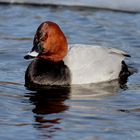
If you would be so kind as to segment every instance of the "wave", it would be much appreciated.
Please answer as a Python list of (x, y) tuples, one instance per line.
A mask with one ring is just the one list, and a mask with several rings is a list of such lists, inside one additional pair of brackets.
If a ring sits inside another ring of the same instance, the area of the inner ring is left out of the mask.
[(76, 0), (78, 1), (74, 0), (69, 0), (71, 1), (65, 0), (39, 0), (41, 1), (35, 0), (0, 0), (0, 3), (12, 3), (21, 4), (38, 5), (53, 5), (51, 6), (55, 5), (72, 6), (83, 7), (98, 8), (102, 8), (106, 9), (117, 10), (131, 12), (140, 12), (140, 0)]

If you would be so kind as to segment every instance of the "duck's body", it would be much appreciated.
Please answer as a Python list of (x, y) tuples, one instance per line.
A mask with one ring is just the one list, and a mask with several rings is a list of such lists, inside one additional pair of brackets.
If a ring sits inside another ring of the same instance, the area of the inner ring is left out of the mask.
[(69, 49), (70, 48), (68, 53), (64, 60), (65, 63), (69, 68), (71, 72), (71, 84), (84, 84), (97, 83), (107, 81), (109, 81), (120, 78), (120, 73), (122, 69), (122, 62), (126, 56), (130, 56), (128, 54), (122, 51), (112, 48), (107, 48), (99, 46), (92, 45), (76, 44), (72, 44), (74, 45), (69, 45)]
[(122, 77), (128, 77), (130, 74), (127, 67), (123, 61), (126, 56), (130, 56), (128, 54), (122, 51), (112, 48), (106, 48), (98, 46), (93, 45), (73, 44), (68, 47), (66, 39), (63, 33), (57, 24), (50, 22), (43, 22), (39, 27), (36, 33), (34, 40), (34, 46), (32, 50), (25, 58), (36, 57), (38, 58), (32, 61), (26, 71), (25, 78), (25, 86), (31, 89), (37, 89), (41, 87), (50, 86), (67, 86), (81, 84), (86, 84), (103, 82), (121, 78)]

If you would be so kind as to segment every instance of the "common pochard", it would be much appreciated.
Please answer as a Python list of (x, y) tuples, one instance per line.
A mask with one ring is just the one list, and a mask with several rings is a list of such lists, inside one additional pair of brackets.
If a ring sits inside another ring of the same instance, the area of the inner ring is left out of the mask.
[(107, 48), (95, 45), (77, 44), (68, 45), (67, 40), (64, 34), (60, 28), (56, 23), (50, 21), (46, 21), (41, 24), (38, 28), (34, 37), (32, 50), (24, 57), (26, 59), (35, 58), (29, 65), (26, 71), (25, 78), (25, 86), (30, 89), (37, 89), (41, 87), (46, 87), (67, 86), (81, 84), (86, 84), (103, 82), (118, 79), (122, 79), (126, 78), (131, 74), (129, 71), (127, 66), (124, 61), (124, 58), (130, 56), (126, 52), (113, 48)]

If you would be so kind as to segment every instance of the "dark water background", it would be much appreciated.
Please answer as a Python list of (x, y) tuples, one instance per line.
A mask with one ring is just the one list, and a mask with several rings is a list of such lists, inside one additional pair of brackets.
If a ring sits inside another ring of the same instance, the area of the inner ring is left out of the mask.
[(58, 23), (68, 38), (69, 43), (79, 43), (96, 44), (104, 46), (113, 47), (127, 51), (132, 57), (127, 61), (131, 66), (136, 67), (139, 71), (140, 67), (140, 13), (127, 13), (103, 10), (81, 8), (55, 7), (20, 6), (18, 5), (0, 5), (0, 140), (47, 140), (45, 139), (59, 140), (120, 140), (124, 139), (129, 140), (140, 140), (140, 73), (138, 72), (130, 77), (125, 88), (121, 89), (116, 81), (102, 84), (73, 87), (69, 90), (55, 91), (45, 91), (48, 93), (42, 94), (36, 94), (25, 89), (24, 84), (24, 74), (27, 67), (30, 62), (23, 59), (23, 56), (31, 49), (33, 37), (37, 27), (42, 21), (50, 20)]

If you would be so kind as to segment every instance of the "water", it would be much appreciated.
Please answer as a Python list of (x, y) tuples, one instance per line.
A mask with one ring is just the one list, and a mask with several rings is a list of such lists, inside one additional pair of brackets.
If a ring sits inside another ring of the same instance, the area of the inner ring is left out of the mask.
[(111, 9), (123, 11), (136, 12), (140, 12), (140, 1), (138, 0), (108, 0), (80, 0), (76, 1), (74, 0), (69, 1), (69, 0), (40, 0), (41, 1), (35, 0), (0, 0), (0, 3), (6, 3), (4, 4), (11, 3), (21, 4), (32, 5), (38, 5), (36, 6), (43, 5), (57, 5), (72, 6), (85, 7), (98, 8)]
[(140, 73), (138, 72), (130, 77), (126, 86), (121, 89), (116, 81), (106, 83), (76, 87), (72, 87), (68, 90), (53, 91), (49, 89), (46, 94), (40, 93), (34, 93), (25, 89), (24, 84), (24, 73), (30, 61), (23, 60), (23, 56), (32, 48), (32, 40), (37, 27), (42, 21), (50, 20), (58, 23), (68, 38), (69, 43), (80, 43), (95, 44), (105, 46), (118, 48), (128, 52), (132, 57), (127, 62), (132, 66), (139, 70), (140, 68), (140, 20), (140, 13), (126, 13), (102, 10), (81, 8), (55, 7), (41, 7), (10, 5), (0, 5), (0, 78), (0, 139), (3, 140), (43, 140), (47, 139), (58, 140), (109, 140), (118, 140), (125, 139), (129, 140), (133, 139), (138, 140), (140, 139), (140, 127), (139, 123), (140, 119), (140, 104), (139, 100), (140, 96)]

